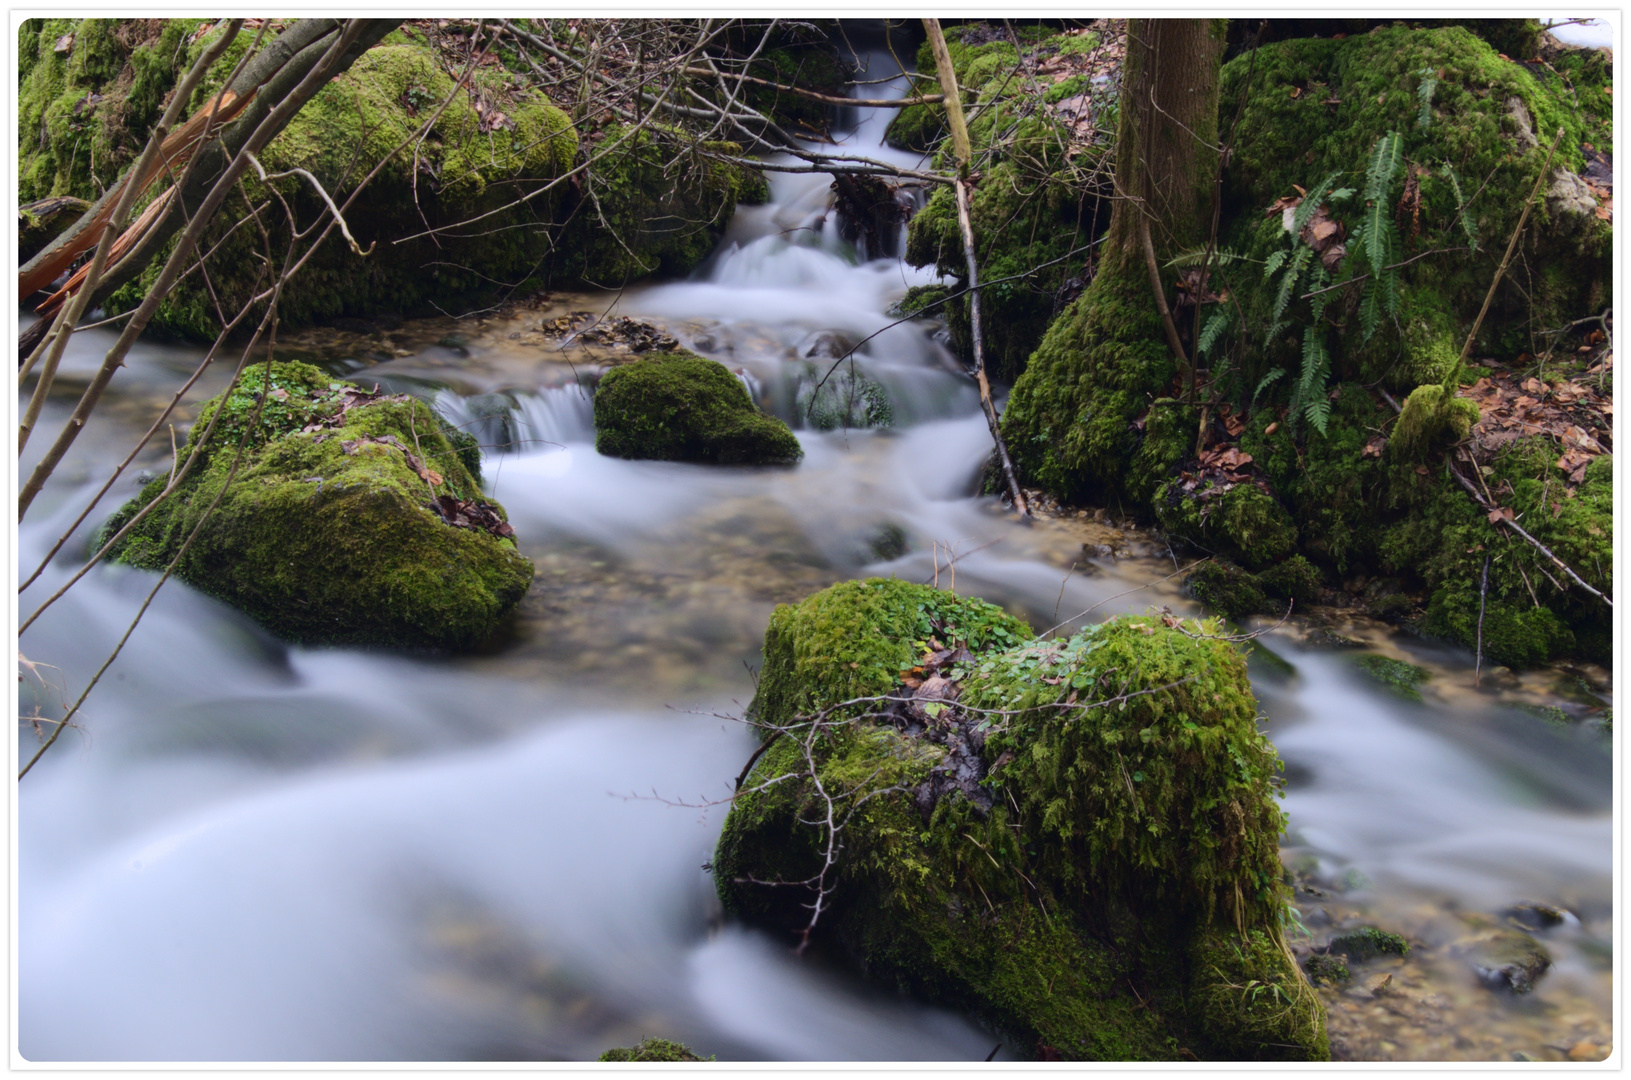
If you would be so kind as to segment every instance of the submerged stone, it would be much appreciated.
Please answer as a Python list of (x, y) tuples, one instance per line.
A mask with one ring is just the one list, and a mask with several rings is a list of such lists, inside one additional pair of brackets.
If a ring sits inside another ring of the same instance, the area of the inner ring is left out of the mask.
[(655, 353), (614, 368), (602, 377), (593, 400), (597, 451), (608, 456), (685, 461), (717, 464), (790, 465), (802, 459), (802, 447), (785, 423), (759, 412), (741, 381), (720, 363), (688, 353)]
[(1329, 943), (1327, 952), (1346, 956), (1350, 961), (1361, 962), (1385, 955), (1407, 956), (1410, 950), (1408, 942), (1399, 934), (1368, 926), (1334, 936)]
[[(112, 558), (144, 569), (163, 570), (183, 550), (175, 572), (183, 581), (244, 611), (276, 635), (301, 643), (467, 648), (491, 637), (532, 580), (532, 563), (518, 552), (500, 506), (487, 502), (464, 461), (469, 449), (424, 404), (405, 396), (374, 394), (302, 363), (251, 368), (234, 391), (205, 404), (181, 457), (185, 460), (218, 414), (215, 429), (191, 473), (118, 543)], [(163, 492), (169, 477), (159, 477), (116, 513), (102, 531), (109, 539)], [(241, 444), (242, 458), (228, 483)]]
[(1025, 625), (985, 602), (891, 579), (844, 582), (772, 614), (758, 691), (748, 712), (767, 740), (725, 823), (712, 868), (726, 911), (751, 922), (795, 933), (809, 927), (813, 887), (763, 884), (815, 881), (829, 837), (818, 825), (830, 799), (846, 821), (812, 938), (843, 949), (875, 980), (978, 1014), (1027, 1055), (1085, 1060), (1327, 1058), (1323, 1011), (1280, 936), (1287, 903), (1279, 865), (1278, 759), (1260, 731), (1241, 653), (1227, 643), (1189, 637), (1155, 619), (1121, 618), (1060, 641), (1034, 639)]
[(1530, 935), (1516, 931), (1499, 930), (1461, 944), (1459, 949), (1482, 984), (1493, 990), (1505, 990), (1517, 994), (1526, 994), (1533, 990), (1535, 983), (1551, 967), (1552, 959), (1547, 949)]

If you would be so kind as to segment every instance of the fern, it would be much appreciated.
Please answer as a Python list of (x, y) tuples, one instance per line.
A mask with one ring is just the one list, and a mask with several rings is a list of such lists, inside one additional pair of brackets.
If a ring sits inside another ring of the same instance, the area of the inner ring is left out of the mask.
[[(1180, 252), (1166, 263), (1165, 268), (1187, 268), (1201, 265), (1206, 258), (1207, 246), (1198, 246)], [(1240, 262), (1262, 262), (1242, 253), (1227, 248), (1217, 248), (1212, 251), (1211, 266), (1218, 267)]]
[(1330, 375), (1330, 360), (1325, 344), (1323, 327), (1313, 323), (1305, 328), (1303, 344), (1303, 362), (1299, 381), (1293, 393), (1292, 414), (1305, 418), (1323, 435), (1326, 430), (1330, 407), (1325, 388)]
[(1232, 319), (1233, 309), (1227, 306), (1221, 306), (1210, 317), (1204, 325), (1198, 338), (1196, 352), (1201, 357), (1208, 355), (1218, 340), (1227, 330)]
[(1459, 179), (1452, 166), (1446, 161), (1444, 165), (1444, 174), (1451, 186), (1457, 203), (1457, 216), (1463, 231), (1469, 240), (1469, 246), (1474, 253), (1478, 250), (1478, 241), (1476, 225)]
[(1358, 312), (1361, 323), (1362, 339), (1368, 342), (1377, 330), (1381, 320), (1381, 307), (1377, 294), (1380, 288), (1379, 278), (1374, 276), (1364, 284)]
[(1251, 403), (1254, 407), (1258, 399), (1266, 388), (1285, 375), (1284, 369), (1276, 367), (1263, 376), (1253, 393)]
[(1265, 336), (1265, 342), (1271, 342), (1284, 325), (1283, 316), (1291, 300), (1296, 295), (1296, 287), (1313, 254), (1313, 249), (1305, 245), (1299, 245), (1291, 257), (1290, 264), (1285, 271), (1281, 281), (1271, 319), (1271, 328)]
[(1269, 256), (1265, 264), (1264, 277), (1265, 281), (1269, 280), (1282, 266), (1291, 253), (1289, 249), (1282, 249), (1274, 252)]
[(1374, 272), (1379, 271), (1391, 261), (1391, 256), (1397, 247), (1397, 231), (1390, 212), (1391, 190), (1403, 164), (1401, 135), (1390, 131), (1379, 140), (1368, 169), (1363, 197), (1366, 203), (1361, 224), (1361, 250)]
[(1418, 128), (1425, 129), (1429, 126), (1432, 117), (1431, 104), (1439, 81), (1432, 68), (1424, 68), (1418, 74), (1423, 78), (1416, 92), (1420, 102), (1417, 123)]
[(1325, 202), (1334, 184), (1343, 174), (1339, 171), (1332, 173), (1304, 197), (1295, 212), (1291, 230), (1292, 235), (1299, 237), (1303, 229), (1313, 217), (1321, 204)]

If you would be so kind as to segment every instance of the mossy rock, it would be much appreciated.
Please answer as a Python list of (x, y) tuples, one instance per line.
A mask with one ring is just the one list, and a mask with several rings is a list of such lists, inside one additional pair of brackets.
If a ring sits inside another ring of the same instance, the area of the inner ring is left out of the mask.
[(1461, 950), (1476, 976), (1488, 989), (1508, 991), (1516, 995), (1530, 994), (1539, 978), (1551, 967), (1552, 958), (1545, 946), (1528, 934), (1511, 930), (1497, 930), (1479, 938)]
[(610, 1049), (601, 1054), (598, 1060), (602, 1062), (690, 1062), (715, 1061), (714, 1057), (703, 1058), (695, 1054), (684, 1044), (660, 1038), (647, 1038), (633, 1047)]
[(1353, 962), (1362, 962), (1385, 955), (1408, 956), (1410, 948), (1407, 940), (1399, 934), (1367, 926), (1332, 937), (1327, 952), (1341, 955)]
[[(466, 649), (493, 636), (529, 585), (533, 567), (509, 539), (478, 528), (454, 527), (431, 507), (432, 494), (478, 503), (483, 496), (445, 425), (420, 401), (389, 397), (339, 413), (347, 385), (306, 364), (289, 363), (251, 369), (234, 392), (205, 403), (182, 456), (192, 451), (217, 411), (221, 417), (191, 474), (119, 543), (112, 557), (143, 569), (163, 570), (199, 528), (176, 568), (177, 577), (244, 611), (280, 637), (303, 643)], [(103, 528), (109, 538), (161, 493), (168, 479), (161, 476), (117, 512)], [(241, 444), (244, 449), (235, 477), (226, 483)], [(407, 462), (410, 449), (428, 477)]]
[(808, 365), (795, 402), (797, 417), (814, 430), (827, 431), (838, 429), (893, 427), (895, 420), (894, 406), (884, 386), (863, 372), (847, 368), (828, 374), (828, 365)]
[(1350, 970), (1344, 958), (1340, 955), (1332, 955), (1328, 953), (1313, 953), (1305, 958), (1302, 966), (1311, 983), (1317, 985), (1322, 983), (1329, 984), (1348, 982), (1351, 978)]
[[(1530, 326), (1558, 327), (1606, 305), (1612, 286), (1611, 226), (1597, 220), (1576, 176), (1585, 165), (1582, 143), (1600, 134), (1608, 96), (1583, 95), (1558, 72), (1515, 52), (1509, 60), (1467, 27), (1451, 26), (1418, 29), (1395, 23), (1345, 37), (1279, 41), (1233, 59), (1223, 70), (1221, 125), (1238, 120), (1236, 153), (1226, 174), (1225, 248), (1259, 259), (1284, 236), (1277, 216), (1265, 221), (1261, 211), (1297, 185), (1310, 190), (1334, 172), (1342, 184), (1363, 188), (1369, 153), (1385, 133), (1398, 132), (1414, 175), (1420, 207), (1401, 218), (1410, 250), (1460, 249), (1440, 257), (1418, 260), (1399, 272), (1399, 302), (1370, 341), (1351, 331), (1333, 338), (1332, 365), (1338, 376), (1380, 381), (1399, 393), (1444, 377), (1485, 298), (1494, 259), (1515, 227), (1555, 132), (1564, 130), (1547, 188), (1527, 227), (1525, 251), (1535, 271), (1526, 282), (1503, 285), (1479, 334), (1478, 351), (1510, 356), (1530, 347)], [(1253, 320), (1275, 302), (1272, 286), (1248, 269), (1219, 276)], [(1278, 365), (1296, 372), (1302, 338), (1299, 332), (1272, 344), (1252, 380)], [(1326, 316), (1352, 324), (1359, 290), (1340, 292)], [(1358, 223), (1358, 202), (1330, 205), (1332, 216), (1352, 227)], [(1350, 255), (1334, 276), (1341, 282), (1354, 260)]]
[(1266, 595), (1255, 576), (1230, 563), (1217, 560), (1208, 560), (1195, 567), (1184, 579), (1185, 590), (1196, 600), (1209, 610), (1231, 620), (1238, 622), (1263, 610), (1266, 604)]
[(1283, 560), (1261, 572), (1257, 579), (1267, 594), (1279, 598), (1292, 601), (1300, 611), (1319, 602), (1323, 592), (1322, 577), (1318, 568), (1303, 555), (1297, 554)]
[(778, 465), (796, 464), (802, 457), (802, 449), (787, 424), (759, 412), (743, 384), (722, 364), (688, 353), (655, 353), (612, 369), (601, 378), (593, 400), (597, 451), (608, 456), (686, 461), (717, 464)]
[[(1278, 935), (1287, 902), (1279, 868), (1278, 759), (1261, 733), (1241, 654), (1223, 642), (1189, 638), (1153, 619), (1128, 617), (1090, 628), (1066, 641), (1032, 640), (1022, 624), (984, 602), (893, 580), (844, 582), (772, 614), (757, 695), (748, 713), (771, 736), (727, 816), (712, 868), (727, 912), (769, 928), (797, 933), (809, 920), (809, 891), (754, 883), (806, 880), (822, 860), (823, 833), (807, 824), (822, 798), (803, 762), (807, 739), (822, 790), (852, 810), (815, 938), (846, 951), (876, 981), (980, 1015), (1024, 1054), (1079, 1060), (1176, 1060), (1184, 1057), (1326, 1059), (1323, 1011)], [(950, 698), (913, 698), (901, 681), (937, 656), (951, 656), (936, 674), (957, 688)], [(813, 733), (806, 722), (819, 709), (829, 720)], [(1106, 707), (1089, 702), (1142, 691)]]
[(1354, 658), (1354, 664), (1373, 678), (1408, 700), (1419, 702), (1423, 699), (1417, 687), (1430, 677), (1428, 669), (1402, 661), (1374, 654), (1364, 654)]
[(1296, 551), (1297, 529), (1286, 509), (1273, 497), (1253, 483), (1239, 483), (1220, 489), (1209, 482), (1192, 493), (1183, 492), (1177, 480), (1169, 481), (1157, 494), (1154, 506), (1157, 522), (1174, 537), (1190, 540), (1212, 550), (1221, 550), (1250, 568), (1261, 568), (1289, 556)]

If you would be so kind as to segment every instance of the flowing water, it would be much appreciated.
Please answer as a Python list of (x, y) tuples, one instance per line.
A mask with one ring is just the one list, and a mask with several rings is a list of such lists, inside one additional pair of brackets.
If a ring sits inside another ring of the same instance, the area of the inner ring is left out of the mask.
[[(722, 921), (705, 864), (723, 818), (722, 797), (754, 742), (739, 722), (770, 609), (845, 577), (891, 574), (987, 597), (1045, 627), (1091, 608), (1094, 619), (1162, 604), (1187, 613), (1166, 544), (1098, 512), (1069, 511), (1024, 529), (973, 490), (989, 444), (973, 387), (924, 322), (891, 327), (885, 308), (927, 273), (865, 256), (840, 239), (824, 176), (772, 174), (772, 203), (740, 210), (718, 252), (694, 279), (606, 297), (556, 296), (511, 313), (412, 325), (373, 341), (306, 337), (335, 372), (422, 395), (489, 446), (483, 471), (538, 571), (511, 641), (483, 655), (450, 658), (287, 646), (179, 582), (166, 585), (72, 730), (19, 786), (18, 849), (18, 1048), (31, 1061), (587, 1059), (645, 1036), (673, 1037), (722, 1060), (983, 1060), (997, 1039), (968, 1018), (872, 989), (830, 962), (792, 957), (787, 942)], [(1298, 911), (1316, 943), (1343, 926), (1378, 925), (1409, 936), (1411, 957), (1378, 961), (1326, 996), (1339, 1053), (1366, 1058), (1558, 1059), (1584, 1041), (1607, 1050), (1611, 1036), (1612, 774), (1608, 742), (1584, 721), (1551, 727), (1518, 707), (1561, 704), (1573, 718), (1600, 704), (1606, 672), (1502, 674), (1498, 690), (1472, 690), (1471, 657), (1358, 621), (1287, 625), (1264, 640), (1281, 660), (1253, 660), (1254, 681), (1288, 771), (1286, 860), (1302, 874)], [(540, 321), (612, 302), (736, 370), (763, 405), (797, 425), (807, 458), (791, 471), (604, 459), (595, 453), (586, 383), (600, 362), (592, 349), (541, 343)], [(144, 344), (20, 531), (18, 563), (26, 575), (198, 357), (197, 350)], [(154, 576), (100, 567), (46, 614), (20, 644), (46, 678), (77, 693), (134, 615)], [(1463, 940), (1524, 899), (1567, 907), (1565, 924), (1543, 935), (1554, 965), (1528, 997), (1485, 990), (1459, 955)], [(883, 385), (896, 415), (893, 429), (813, 431), (799, 406), (844, 343), (865, 340), (846, 386)], [(1339, 635), (1431, 669), (1423, 703), (1406, 702), (1358, 671)], [(110, 339), (96, 330), (76, 336), (42, 431), (52, 432)], [(65, 580), (89, 539), (89, 526), (20, 601), (25, 614)], [(916, 163), (880, 145), (885, 116), (861, 109), (848, 140), (862, 154)], [(60, 691), (28, 680), (21, 709), (60, 716)], [(168, 436), (132, 468), (168, 469)], [(92, 525), (137, 489), (125, 479), (92, 517)], [(227, 376), (213, 372), (193, 400), (218, 392)], [(1396, 975), (1392, 994), (1369, 993), (1386, 972)], [(19, 751), (38, 744), (25, 722)]]

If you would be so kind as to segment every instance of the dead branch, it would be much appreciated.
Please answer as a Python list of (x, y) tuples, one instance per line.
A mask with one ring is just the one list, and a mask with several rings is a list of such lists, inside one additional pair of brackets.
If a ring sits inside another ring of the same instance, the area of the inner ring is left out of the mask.
[(975, 360), (975, 373), (983, 409), (1013, 506), (1020, 519), (1028, 521), (1031, 516), (1001, 432), (1000, 423), (986, 374), (975, 239), (969, 211), (969, 188), (967, 177), (972, 158), (968, 133), (964, 122), (958, 85), (938, 19), (925, 17), (923, 22), (935, 54), (954, 146), (960, 164), (960, 173), (954, 184), (958, 221), (963, 241), (967, 266), (972, 346)]

